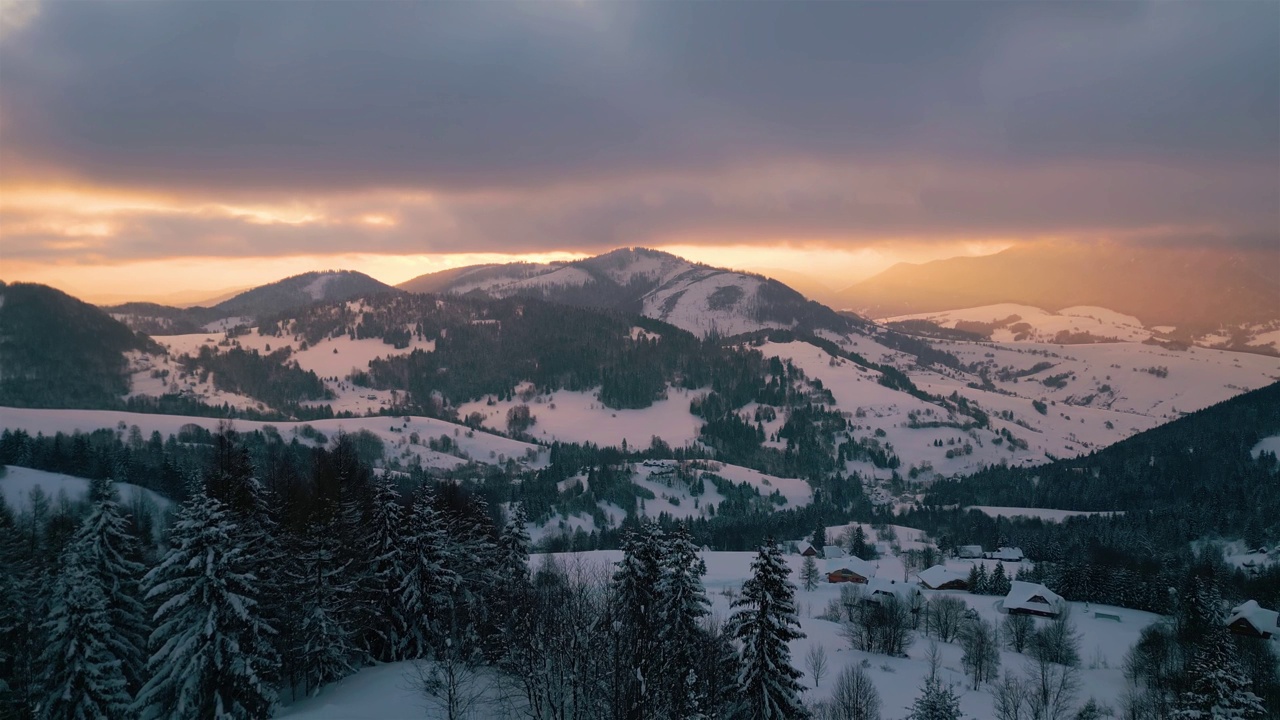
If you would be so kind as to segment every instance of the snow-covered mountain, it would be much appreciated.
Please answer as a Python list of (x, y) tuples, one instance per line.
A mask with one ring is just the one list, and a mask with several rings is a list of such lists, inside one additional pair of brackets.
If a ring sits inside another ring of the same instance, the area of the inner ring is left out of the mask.
[(766, 329), (782, 329), (847, 331), (854, 323), (771, 278), (693, 263), (671, 254), (642, 248), (623, 248), (595, 257), (568, 263), (540, 264), (521, 263), (472, 266), (421, 276), (400, 285), (401, 290), (503, 298), (517, 296), (538, 297), (549, 301), (631, 312), (664, 321), (700, 335), (729, 336)]
[(154, 335), (224, 330), (238, 325), (254, 324), (258, 319), (282, 313), (317, 302), (340, 301), (385, 292), (395, 292), (394, 288), (360, 272), (344, 270), (303, 273), (239, 293), (210, 307), (173, 307), (151, 303), (127, 303), (104, 308), (113, 316), (137, 330)]

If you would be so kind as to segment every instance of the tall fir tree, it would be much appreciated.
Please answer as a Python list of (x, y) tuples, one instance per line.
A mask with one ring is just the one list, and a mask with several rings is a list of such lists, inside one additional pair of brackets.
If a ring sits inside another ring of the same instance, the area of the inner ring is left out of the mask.
[(813, 591), (818, 585), (821, 576), (816, 562), (813, 556), (806, 556), (802, 564), (801, 575), (803, 586), (806, 591)]
[(623, 558), (613, 576), (610, 613), (621, 652), (616, 655), (613, 673), (614, 703), (626, 718), (642, 718), (653, 701), (650, 692), (657, 687), (656, 667), (659, 647), (657, 635), (659, 604), (658, 586), (663, 574), (664, 539), (657, 525), (646, 520), (635, 530), (628, 533), (623, 542)]
[(170, 548), (158, 566), (143, 579), (148, 598), (160, 604), (155, 616), (156, 627), (151, 636), (150, 677), (140, 692), (135, 705), (142, 718), (171, 718), (264, 717), (270, 714), (277, 694), (269, 679), (277, 676), (279, 660), (270, 640), (276, 631), (263, 620), (259, 603), (261, 580), (250, 571), (250, 554), (237, 541), (243, 536), (228, 509), (220, 502), (199, 491), (182, 506), (172, 530)]
[(527, 528), (528, 519), (526, 511), (522, 503), (512, 503), (510, 516), (501, 533), (499, 543), (503, 575), (510, 581), (523, 580), (527, 581), (530, 574), (529, 566), (530, 538)]
[(433, 643), (438, 639), (443, 611), (456, 587), (463, 581), (454, 570), (455, 563), (448, 556), (450, 543), (446, 529), (446, 520), (436, 508), (433, 493), (425, 486), (417, 490), (409, 516), (405, 536), (405, 574), (398, 589), (403, 617), (408, 621), (401, 653), (404, 658), (424, 658), (430, 655)]
[(729, 622), (732, 633), (742, 644), (742, 668), (737, 682), (744, 704), (744, 716), (753, 720), (791, 720), (809, 716), (800, 699), (802, 689), (798, 680), (803, 674), (791, 664), (789, 642), (804, 637), (800, 630), (794, 598), (795, 588), (787, 579), (790, 571), (777, 544), (770, 537), (752, 562), (752, 576), (743, 584), (741, 596), (732, 604), (736, 611)]
[(79, 720), (110, 720), (127, 716), (131, 703), (122, 661), (113, 647), (114, 632), (102, 588), (80, 554), (80, 546), (71, 546), (64, 554), (63, 565), (53, 586), (46, 630), (47, 641), (42, 655), (44, 698), (39, 714), (41, 718)]
[(709, 605), (702, 579), (706, 572), (706, 567), (686, 527), (682, 524), (675, 529), (666, 540), (665, 553), (662, 559), (662, 575), (658, 585), (658, 636), (662, 677), (666, 678), (660, 703), (668, 717), (690, 718), (703, 713), (700, 684), (697, 679), (697, 665), (700, 645), (704, 639), (702, 621), (709, 613)]
[(340, 558), (338, 510), (330, 501), (319, 507), (306, 527), (297, 552), (287, 574), (297, 628), (287, 652), (300, 672), (302, 685), (309, 694), (315, 694), (323, 685), (333, 682), (354, 672), (360, 656), (350, 624), (353, 614), (352, 588), (348, 585), (347, 563)]
[(76, 534), (73, 544), (89, 578), (99, 589), (103, 596), (110, 625), (113, 631), (108, 643), (111, 652), (119, 659), (131, 694), (137, 693), (145, 677), (147, 640), (150, 633), (148, 614), (142, 600), (141, 580), (144, 573), (139, 539), (131, 533), (131, 522), (121, 511), (114, 482), (109, 478), (92, 480), (90, 486), (91, 509)]
[(382, 662), (389, 662), (403, 659), (408, 622), (403, 612), (400, 589), (408, 573), (406, 563), (408, 556), (402, 543), (404, 515), (399, 495), (390, 482), (384, 480), (373, 484), (369, 522), (360, 544), (368, 554), (368, 566), (360, 581), (358, 593), (361, 643), (371, 657)]
[(1184, 630), (1192, 639), (1189, 649), (1190, 658), (1185, 671), (1190, 684), (1179, 697), (1174, 717), (1180, 720), (1253, 720), (1264, 717), (1265, 709), (1259, 697), (1252, 692), (1252, 682), (1241, 666), (1236, 654), (1236, 647), (1225, 625), (1220, 592), (1212, 574), (1194, 580), (1192, 593), (1186, 598), (1183, 614)]

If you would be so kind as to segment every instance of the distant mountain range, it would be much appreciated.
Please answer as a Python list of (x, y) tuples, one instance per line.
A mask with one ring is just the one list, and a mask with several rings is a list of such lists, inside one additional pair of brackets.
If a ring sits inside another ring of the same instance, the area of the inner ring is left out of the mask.
[(668, 253), (640, 248), (623, 248), (595, 257), (567, 263), (541, 264), (521, 263), (469, 266), (421, 276), (399, 285), (400, 290), (498, 298), (535, 297), (554, 302), (633, 313), (664, 321), (703, 336), (713, 333), (728, 336), (771, 328), (777, 329), (846, 331), (858, 321), (840, 315), (772, 278), (693, 263)]
[(837, 294), (836, 305), (875, 318), (1011, 303), (1033, 306), (1052, 311), (1075, 306), (1103, 307), (1136, 317), (1147, 326), (1173, 326), (1192, 333), (1208, 332), (1221, 326), (1272, 320), (1280, 316), (1280, 250), (1228, 253), (1202, 249), (1134, 247), (1109, 244), (1069, 245), (1031, 244), (1016, 246), (989, 256), (952, 258), (920, 264), (901, 263)]

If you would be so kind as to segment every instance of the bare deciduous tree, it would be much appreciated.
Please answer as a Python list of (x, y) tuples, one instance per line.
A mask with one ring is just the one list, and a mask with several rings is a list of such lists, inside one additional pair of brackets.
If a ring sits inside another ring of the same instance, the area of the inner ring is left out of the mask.
[(814, 683), (815, 688), (819, 688), (821, 679), (826, 675), (828, 667), (828, 661), (825, 646), (821, 644), (810, 646), (810, 648), (806, 656), (806, 664)]
[(942, 595), (933, 598), (929, 603), (927, 609), (926, 632), (935, 636), (943, 642), (951, 642), (959, 635), (966, 619), (967, 604), (960, 598)]
[(815, 710), (816, 720), (880, 720), (881, 701), (872, 681), (862, 667), (855, 665), (845, 669), (837, 677), (833, 693), (829, 701), (819, 704)]

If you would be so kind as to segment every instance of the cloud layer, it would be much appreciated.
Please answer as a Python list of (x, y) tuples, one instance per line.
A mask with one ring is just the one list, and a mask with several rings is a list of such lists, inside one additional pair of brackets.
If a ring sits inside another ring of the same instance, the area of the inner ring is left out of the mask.
[[(2, 254), (33, 260), (96, 262), (177, 256), (314, 253), (588, 250), (631, 244), (804, 241), (849, 246), (903, 238), (1137, 237), (1149, 241), (1274, 244), (1280, 224), (1280, 5), (1273, 3), (620, 3), (588, 2), (382, 3), (46, 3), (0, 39), (0, 183), (37, 199), (46, 188), (73, 188), (65, 203), (7, 201), (0, 208)], [(131, 202), (94, 201), (113, 192)]]

